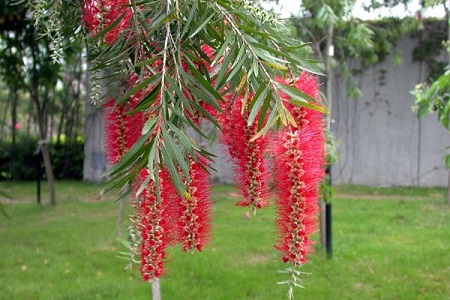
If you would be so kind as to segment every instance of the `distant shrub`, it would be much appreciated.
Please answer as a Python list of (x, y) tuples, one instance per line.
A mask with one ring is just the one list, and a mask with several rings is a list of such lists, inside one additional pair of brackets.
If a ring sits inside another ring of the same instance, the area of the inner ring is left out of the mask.
[[(45, 177), (45, 173), (41, 154), (35, 155), (37, 147), (38, 139), (34, 137), (21, 136), (16, 143), (16, 147), (13, 151), (11, 141), (0, 141), (0, 180), (33, 180), (37, 178), (38, 166), (40, 165), (42, 172), (42, 176)], [(83, 160), (84, 156), (83, 152), (84, 142), (81, 138), (74, 141), (65, 141), (58, 144), (51, 140), (48, 145), (51, 158), (54, 175), (56, 179), (82, 179), (83, 165)], [(13, 158), (15, 155), (15, 161)]]

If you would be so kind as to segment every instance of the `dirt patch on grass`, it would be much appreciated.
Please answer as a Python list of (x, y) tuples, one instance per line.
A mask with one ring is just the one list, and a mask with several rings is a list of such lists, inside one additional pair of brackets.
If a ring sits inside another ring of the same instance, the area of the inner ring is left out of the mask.
[(235, 260), (233, 264), (237, 266), (252, 266), (261, 264), (265, 264), (269, 262), (269, 256), (265, 254), (252, 254), (251, 256), (247, 256), (247, 254), (244, 258), (236, 260)]
[(387, 200), (393, 200), (414, 201), (429, 201), (444, 197), (442, 196), (444, 195), (438, 196), (420, 197), (414, 196), (410, 196), (380, 195), (350, 194), (340, 194), (335, 196), (335, 198), (344, 199), (342, 200), (349, 199), (374, 200), (376, 201)]

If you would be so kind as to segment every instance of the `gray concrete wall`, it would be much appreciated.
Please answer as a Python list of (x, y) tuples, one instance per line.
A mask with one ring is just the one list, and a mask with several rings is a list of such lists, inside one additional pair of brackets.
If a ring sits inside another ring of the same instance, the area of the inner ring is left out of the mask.
[(359, 86), (363, 93), (363, 97), (357, 100), (347, 99), (345, 85), (341, 83), (334, 86), (334, 99), (332, 111), (333, 120), (332, 129), (338, 141), (341, 158), (339, 162), (333, 169), (334, 183), (345, 183), (375, 186), (446, 186), (448, 174), (443, 165), (441, 150), (450, 145), (450, 135), (437, 120), (436, 114), (429, 115), (421, 120), (417, 119), (411, 108), (414, 102), (414, 97), (410, 92), (416, 84), (422, 81), (426, 72), (426, 66), (412, 61), (412, 51), (416, 42), (405, 36), (398, 44), (398, 50), (403, 54), (403, 64), (394, 66), (393, 54), (385, 61), (364, 71), (356, 77)]
[[(437, 120), (436, 114), (428, 115), (420, 121), (412, 110), (414, 97), (410, 92), (427, 74), (426, 65), (412, 62), (412, 51), (416, 42), (405, 36), (396, 47), (402, 54), (404, 63), (395, 66), (393, 54), (383, 62), (364, 71), (355, 78), (364, 95), (358, 100), (346, 98), (346, 84), (337, 76), (335, 81), (332, 114), (332, 130), (337, 139), (341, 159), (333, 168), (333, 182), (337, 184), (354, 184), (374, 186), (446, 186), (448, 174), (443, 164), (441, 150), (450, 145), (450, 135)], [(215, 166), (218, 172), (213, 175), (214, 181), (232, 183), (234, 178), (232, 165), (221, 147), (215, 144), (208, 146), (208, 150), (218, 155)], [(356, 67), (359, 62), (351, 62)]]

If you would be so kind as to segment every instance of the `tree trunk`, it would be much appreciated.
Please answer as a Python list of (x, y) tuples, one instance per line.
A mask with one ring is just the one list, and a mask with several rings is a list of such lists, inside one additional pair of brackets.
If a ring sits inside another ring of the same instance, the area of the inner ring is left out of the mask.
[(107, 179), (103, 176), (106, 170), (106, 159), (104, 149), (104, 141), (103, 110), (92, 104), (90, 98), (91, 90), (89, 80), (87, 80), (87, 92), (85, 109), (84, 146), (83, 180), (94, 182), (103, 182)]
[(43, 140), (40, 146), (41, 146), (41, 151), (44, 163), (45, 170), (46, 174), (50, 200), (51, 205), (55, 206), (56, 204), (55, 192), (54, 185), (54, 175), (52, 169), (50, 157), (47, 143)]
[(7, 114), (9, 107), (10, 101), (9, 96), (8, 98), (5, 105), (3, 112), (2, 119), (0, 125), (1, 134), (0, 135), (0, 139), (4, 140), (6, 137), (6, 122)]
[(54, 178), (49, 151), (46, 139), (47, 135), (45, 116), (44, 108), (41, 104), (39, 93), (39, 84), (37, 81), (33, 81), (31, 88), (31, 95), (32, 99), (35, 104), (36, 108), (38, 121), (40, 137), (39, 145), (38, 146), (43, 158), (49, 192), (50, 202), (52, 205), (56, 205), (55, 191), (54, 186)]
[(9, 96), (11, 104), (11, 128), (12, 142), (10, 151), (12, 152), (10, 154), (12, 166), (11, 164), (11, 170), (12, 180), (15, 180), (17, 178), (16, 173), (16, 168), (17, 154), (16, 147), (17, 149), (16, 137), (17, 109), (17, 93), (14, 86), (9, 86)]
[(152, 300), (159, 300), (163, 299), (161, 297), (160, 282), (158, 278), (152, 280), (151, 284), (152, 288)]
[[(326, 81), (325, 87), (326, 89), (327, 109), (329, 113), (326, 118), (326, 124), (327, 130), (331, 130), (332, 91), (332, 78), (333, 80), (332, 68), (330, 60), (333, 55), (332, 51), (333, 43), (333, 36), (334, 28), (332, 24), (327, 28), (326, 41), (326, 51), (325, 55), (326, 59), (325, 63)], [(331, 226), (327, 226), (327, 222), (325, 216), (325, 210), (326, 204), (324, 200), (321, 199), (319, 209), (319, 216), (320, 224), (319, 222), (320, 230), (320, 238), (321, 242), (324, 247), (327, 245), (327, 235), (326, 228), (331, 228)], [(331, 181), (331, 172), (326, 176), (330, 176), (330, 183)]]

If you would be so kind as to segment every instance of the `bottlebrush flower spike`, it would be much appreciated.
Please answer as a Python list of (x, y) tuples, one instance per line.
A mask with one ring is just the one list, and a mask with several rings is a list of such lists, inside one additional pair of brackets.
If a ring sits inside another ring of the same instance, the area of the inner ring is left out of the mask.
[(129, 115), (128, 113), (134, 107), (136, 99), (131, 99), (131, 101), (115, 106), (115, 100), (113, 99), (104, 104), (105, 141), (105, 149), (107, 160), (109, 164), (116, 164), (141, 136), (142, 122), (142, 113), (137, 113), (133, 115)]
[(244, 96), (240, 95), (236, 101), (232, 104), (227, 112), (221, 119), (222, 133), (221, 138), (221, 142), (227, 146), (228, 151), (235, 166), (236, 177), (236, 181), (241, 189), (244, 200), (237, 203), (238, 206), (252, 206), (253, 211), (268, 204), (268, 195), (266, 183), (268, 176), (265, 166), (264, 153), (266, 146), (264, 137), (260, 137), (253, 141), (251, 141), (258, 131), (257, 121), (248, 127), (247, 122), (249, 114), (248, 107), (242, 108)]
[(211, 236), (211, 215), (210, 187), (209, 174), (202, 166), (207, 167), (207, 162), (206, 158), (202, 156), (198, 156), (198, 163), (191, 158), (189, 160), (189, 171), (190, 181), (185, 180), (186, 190), (188, 197), (184, 197), (178, 196), (179, 215), (178, 224), (179, 235), (178, 239), (182, 244), (182, 248), (184, 252), (195, 249), (201, 252), (204, 244), (208, 242)]
[[(150, 281), (161, 276), (164, 271), (164, 260), (166, 256), (165, 248), (174, 244), (175, 238), (173, 230), (174, 226), (173, 215), (171, 211), (172, 206), (169, 199), (169, 194), (174, 190), (170, 180), (170, 176), (166, 170), (159, 171), (159, 187), (157, 188), (156, 184), (152, 179), (137, 198), (135, 206), (135, 212), (137, 217), (134, 220), (134, 225), (140, 233), (141, 239), (140, 251), (141, 253), (141, 275), (144, 281)], [(142, 170), (139, 179), (136, 184), (136, 191), (149, 175), (147, 170)], [(159, 191), (160, 198), (156, 197)]]
[[(322, 114), (317, 111), (302, 107), (295, 107), (287, 103), (287, 107), (296, 120), (298, 127), (289, 126), (275, 135), (272, 142), (272, 148), (274, 167), (274, 184), (277, 190), (277, 215), (276, 219), (277, 225), (278, 239), (276, 248), (282, 253), (283, 262), (292, 262), (295, 267), (307, 262), (307, 254), (312, 251), (312, 243), (309, 237), (316, 229), (318, 207), (319, 185), (324, 176), (324, 139)], [(319, 101), (318, 97), (319, 93), (315, 77), (303, 72), (293, 85), (298, 89)], [(282, 96), (287, 100), (287, 95)]]
[(105, 41), (109, 44), (113, 44), (122, 31), (125, 30), (131, 17), (131, 11), (129, 7), (129, 0), (85, 0), (83, 6), (83, 18), (92, 34), (95, 35), (110, 25), (125, 13), (125, 15), (105, 36)]

